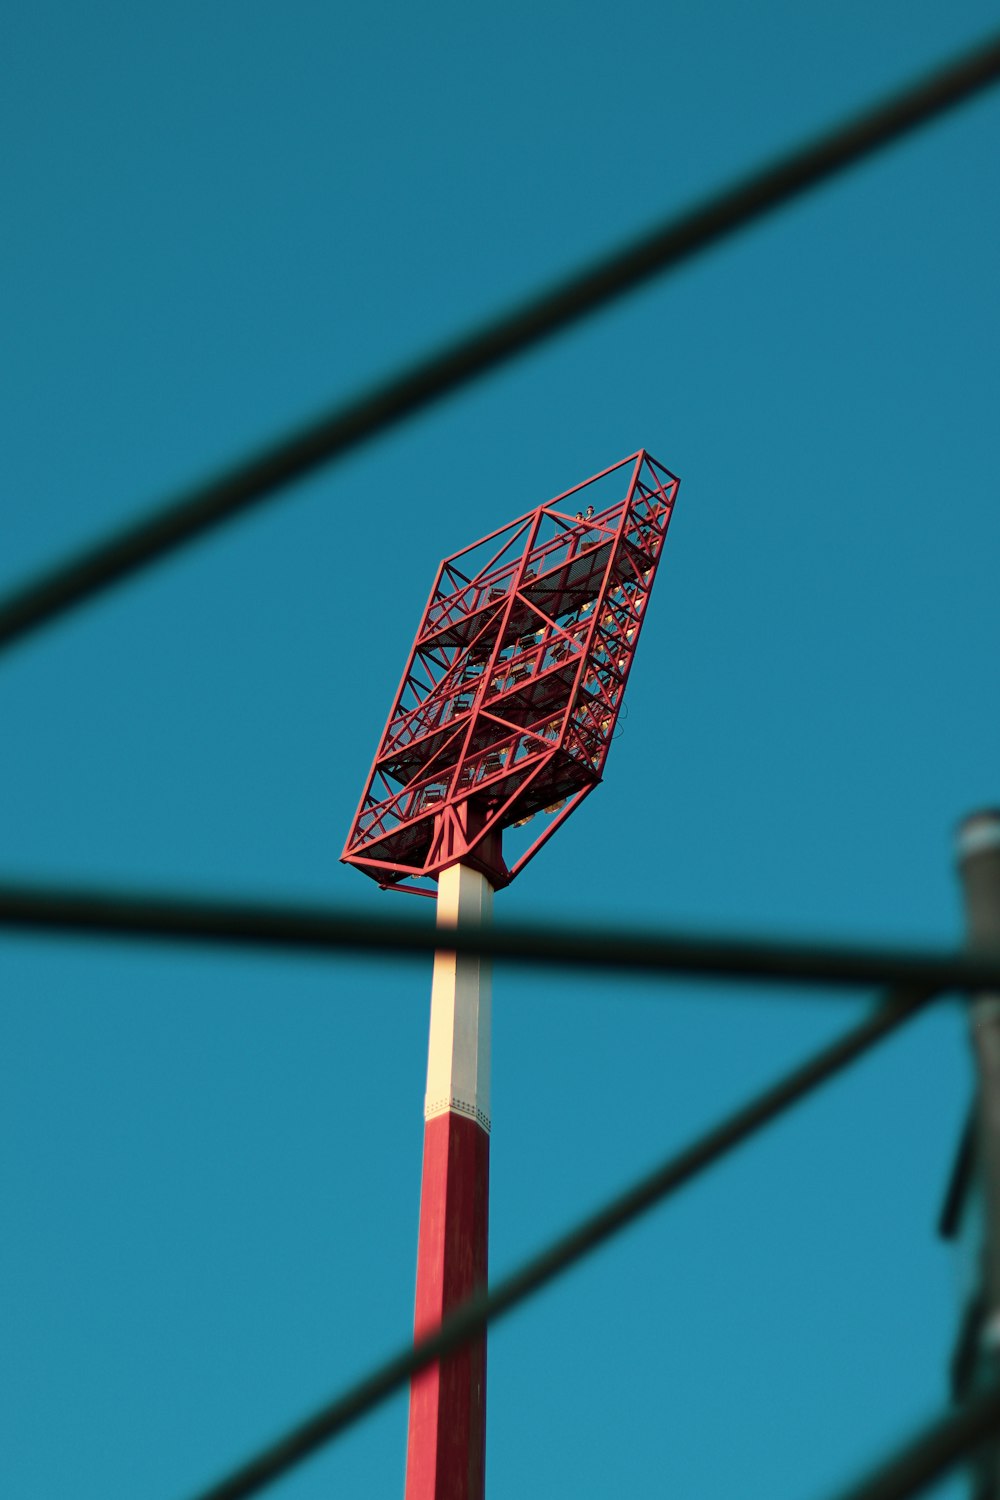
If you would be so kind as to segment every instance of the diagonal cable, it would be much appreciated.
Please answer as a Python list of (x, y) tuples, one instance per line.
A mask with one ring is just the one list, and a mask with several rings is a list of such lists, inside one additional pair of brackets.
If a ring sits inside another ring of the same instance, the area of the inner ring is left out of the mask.
[(920, 1493), (964, 1459), (970, 1457), (989, 1440), (996, 1442), (1000, 1435), (1000, 1389), (994, 1387), (980, 1394), (959, 1410), (949, 1413), (927, 1428), (862, 1481), (839, 1495), (837, 1500), (906, 1500)]
[(933, 991), (916, 989), (889, 994), (861, 1023), (641, 1179), (491, 1289), (472, 1297), (444, 1320), (436, 1332), (407, 1347), (217, 1483), (199, 1493), (197, 1500), (243, 1500), (272, 1484), (402, 1388), (423, 1368), (473, 1341), (491, 1324), (533, 1295), (700, 1174), (895, 1031), (932, 999)]
[(636, 239), (423, 358), (217, 476), (61, 562), (0, 600), (0, 649), (107, 588), (260, 503), (267, 496), (379, 434), (662, 273), (682, 263), (980, 92), (1000, 79), (1000, 36), (992, 35), (967, 54), (682, 213), (661, 222)]
[[(449, 950), (538, 967), (632, 975), (700, 977), (714, 979), (852, 988), (879, 986), (928, 986), (938, 991), (1000, 989), (1000, 954), (856, 947), (846, 945), (754, 940), (731, 934), (697, 935), (589, 925), (584, 928), (555, 924), (450, 929), (447, 940)], [(433, 953), (442, 945), (441, 933), (432, 923), (373, 915), (352, 909), (204, 900), (172, 896), (138, 896), (101, 889), (65, 889), (0, 883), (0, 930), (201, 945), (302, 954), (365, 954), (381, 959), (410, 958)]]

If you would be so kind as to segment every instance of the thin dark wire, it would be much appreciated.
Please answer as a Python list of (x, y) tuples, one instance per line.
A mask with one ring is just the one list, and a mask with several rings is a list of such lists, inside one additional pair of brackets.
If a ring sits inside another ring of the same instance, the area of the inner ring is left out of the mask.
[[(692, 936), (616, 928), (551, 927), (506, 926), (499, 929), (458, 928), (448, 933), (449, 950), (534, 966), (640, 975), (665, 975), (831, 987), (928, 986), (940, 991), (1000, 989), (1000, 956), (760, 941), (730, 935)], [(430, 923), (368, 915), (357, 911), (137, 896), (113, 892), (0, 885), (0, 929), (76, 936), (192, 943), (313, 954), (353, 953), (406, 959), (435, 952), (441, 945), (440, 932)]]
[(996, 1441), (1000, 1434), (1000, 1390), (993, 1389), (971, 1401), (959, 1411), (946, 1415), (914, 1439), (864, 1480), (839, 1496), (837, 1500), (905, 1500), (921, 1492), (990, 1439)]
[(277, 1480), (403, 1387), (422, 1369), (471, 1342), (487, 1328), (678, 1190), (881, 1041), (918, 1012), (931, 999), (931, 991), (889, 994), (867, 1019), (650, 1173), (495, 1286), (494, 1290), (471, 1298), (441, 1324), (437, 1332), (399, 1353), (215, 1485), (200, 1493), (196, 1500), (243, 1500)]
[(814, 141), (755, 172), (683, 214), (666, 220), (629, 244), (394, 375), (236, 466), (25, 583), (0, 603), (0, 647), (7, 645), (117, 582), (262, 501), (269, 494), (352, 449), (668, 269), (678, 265), (989, 86), (1000, 77), (1000, 36), (991, 36), (971, 52)]

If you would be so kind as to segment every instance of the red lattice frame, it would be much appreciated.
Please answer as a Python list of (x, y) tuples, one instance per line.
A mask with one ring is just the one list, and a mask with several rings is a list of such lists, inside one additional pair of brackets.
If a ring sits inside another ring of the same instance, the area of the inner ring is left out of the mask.
[[(460, 859), (481, 868), (497, 887), (508, 884), (601, 779), (679, 485), (679, 479), (642, 450), (442, 561), (341, 859), (387, 887), (433, 896), (437, 872)], [(509, 870), (502, 860), (501, 832), (543, 813), (549, 823)], [(620, 470), (626, 493), (585, 518), (590, 485), (603, 496)]]

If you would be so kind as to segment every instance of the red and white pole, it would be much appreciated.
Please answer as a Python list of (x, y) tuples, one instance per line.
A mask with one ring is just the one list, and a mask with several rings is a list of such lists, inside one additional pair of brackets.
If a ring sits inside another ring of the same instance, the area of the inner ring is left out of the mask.
[[(434, 958), (416, 1289), (415, 1336), (431, 1332), (446, 1314), (488, 1280), (489, 1129), (491, 975), (489, 960), (438, 951)], [(485, 1484), (486, 1336), (419, 1374), (411, 1384), (405, 1500), (483, 1500)], [(487, 924), (491, 918), (493, 886), (481, 872), (457, 863), (440, 873), (436, 915), (439, 927)]]

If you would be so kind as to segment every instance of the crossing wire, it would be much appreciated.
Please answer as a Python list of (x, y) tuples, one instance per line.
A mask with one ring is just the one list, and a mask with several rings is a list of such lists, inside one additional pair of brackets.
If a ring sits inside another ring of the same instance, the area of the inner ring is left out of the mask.
[(969, 53), (800, 148), (755, 171), (689, 211), (666, 219), (623, 247), (507, 311), (196, 488), (58, 564), (0, 600), (0, 650), (119, 581), (261, 503), (269, 495), (376, 436), (660, 274), (679, 265), (990, 86), (1000, 78), (1000, 34), (993, 34)]
[[(446, 940), (448, 951), (540, 967), (641, 976), (676, 976), (845, 988), (912, 985), (933, 987), (937, 991), (1000, 989), (1000, 954), (927, 951), (752, 940), (736, 935), (656, 934), (644, 929), (511, 926), (498, 929), (471, 927), (449, 929)], [(389, 920), (353, 910), (130, 895), (112, 891), (50, 888), (0, 884), (0, 929), (90, 937), (212, 945), (303, 954), (358, 954), (401, 959), (430, 954), (442, 947), (442, 934), (430, 923), (399, 919)]]
[(244, 1500), (278, 1480), (402, 1388), (423, 1369), (475, 1340), (491, 1325), (691, 1181), (914, 1017), (933, 998), (933, 988), (888, 993), (863, 1021), (628, 1188), (493, 1287), (470, 1298), (443, 1321), (437, 1331), (408, 1346), (218, 1482), (198, 1494), (195, 1500)]
[(995, 1387), (970, 1400), (964, 1408), (940, 1418), (913, 1439), (862, 1481), (840, 1495), (837, 1500), (904, 1500), (921, 1493), (965, 1458), (970, 1457), (988, 1441), (996, 1441), (1000, 1427), (1000, 1389)]
[[(666, 222), (611, 256), (401, 373), (208, 483), (65, 562), (0, 601), (0, 647), (10, 644), (104, 589), (257, 504), (281, 487), (351, 449), (672, 266), (681, 263), (996, 81), (1000, 73), (1000, 38), (992, 38), (970, 54), (821, 139), (750, 176), (687, 214)], [(489, 1292), (460, 1308), (437, 1333), (408, 1349), (207, 1492), (202, 1500), (237, 1500), (270, 1484), (407, 1382), (419, 1370), (481, 1335), (486, 1327), (697, 1175), (887, 1035), (931, 999), (934, 988), (896, 993), (867, 1021), (623, 1194)], [(110, 933), (317, 948), (359, 946), (316, 930), (317, 917), (300, 913), (236, 933), (232, 906), (226, 931), (189, 904), (186, 914), (142, 911), (90, 900), (7, 889), (4, 922), (13, 926)], [(1000, 1396), (991, 1394), (939, 1424), (844, 1500), (904, 1500), (997, 1429)], [(675, 952), (674, 970), (732, 974), (739, 942), (694, 964), (689, 940), (687, 957)], [(576, 933), (574, 952), (526, 952), (538, 935), (507, 955), (535, 962), (605, 963), (611, 955), (578, 957), (587, 938)], [(745, 977), (763, 977), (765, 945), (742, 945)], [(845, 954), (828, 951), (824, 981), (858, 983), (843, 966)], [(996, 973), (972, 960), (965, 983), (995, 983)], [(634, 967), (649, 971), (671, 966), (648, 951)], [(414, 933), (398, 935), (398, 952), (424, 950)], [(453, 946), (460, 951), (486, 951), (480, 936), (475, 950), (456, 932)], [(787, 948), (772, 977), (791, 978)], [(378, 948), (386, 950), (386, 927), (380, 923)]]

